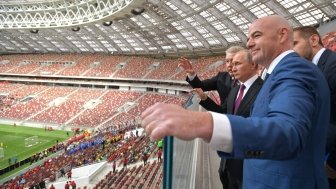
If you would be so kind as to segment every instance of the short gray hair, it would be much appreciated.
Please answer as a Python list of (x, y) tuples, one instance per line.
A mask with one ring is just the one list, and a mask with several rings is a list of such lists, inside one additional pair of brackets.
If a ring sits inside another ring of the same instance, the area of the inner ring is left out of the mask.
[(227, 55), (227, 53), (230, 53), (234, 54), (240, 51), (246, 49), (244, 47), (238, 46), (232, 46), (225, 51)]

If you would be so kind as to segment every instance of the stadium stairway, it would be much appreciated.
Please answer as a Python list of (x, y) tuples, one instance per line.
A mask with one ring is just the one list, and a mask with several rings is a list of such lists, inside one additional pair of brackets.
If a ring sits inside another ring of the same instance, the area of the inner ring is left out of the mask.
[[(88, 109), (86, 109), (85, 108), (79, 112), (74, 116), (69, 119), (69, 120), (65, 122), (65, 125), (67, 125), (73, 121), (78, 117), (84, 112)], [(97, 100), (99, 100), (110, 91), (106, 90), (102, 95), (97, 98)]]

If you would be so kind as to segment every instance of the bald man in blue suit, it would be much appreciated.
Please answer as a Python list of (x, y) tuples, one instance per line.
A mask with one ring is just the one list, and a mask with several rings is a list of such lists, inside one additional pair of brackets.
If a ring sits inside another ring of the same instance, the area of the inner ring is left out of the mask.
[(209, 143), (211, 147), (219, 151), (219, 155), (226, 158), (244, 158), (243, 189), (328, 189), (328, 183), (324, 168), (324, 157), (327, 129), (329, 124), (330, 106), (329, 90), (328, 85), (321, 71), (315, 66), (309, 63), (292, 50), (293, 46), (293, 31), (286, 19), (279, 16), (273, 15), (261, 18), (252, 23), (249, 28), (247, 46), (255, 63), (265, 65), (268, 75), (255, 101), (251, 117), (245, 118), (234, 115), (228, 115), (211, 112), (194, 112), (186, 110), (176, 105), (158, 103), (150, 107), (142, 113), (142, 125), (152, 139), (159, 139), (170, 135), (185, 140), (200, 138)]

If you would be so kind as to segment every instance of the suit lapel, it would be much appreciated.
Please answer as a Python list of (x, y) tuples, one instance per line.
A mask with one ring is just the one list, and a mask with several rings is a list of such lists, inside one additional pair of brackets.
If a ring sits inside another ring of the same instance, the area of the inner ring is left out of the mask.
[(329, 55), (331, 52), (327, 49), (322, 53), (317, 65), (318, 66), (320, 70), (324, 71), (325, 64), (327, 60)]
[(227, 109), (228, 107), (227, 112), (229, 114), (233, 114), (233, 111), (235, 100), (239, 90), (239, 84), (237, 87), (236, 85), (233, 89), (232, 87), (232, 92), (230, 92), (230, 94), (227, 99)]

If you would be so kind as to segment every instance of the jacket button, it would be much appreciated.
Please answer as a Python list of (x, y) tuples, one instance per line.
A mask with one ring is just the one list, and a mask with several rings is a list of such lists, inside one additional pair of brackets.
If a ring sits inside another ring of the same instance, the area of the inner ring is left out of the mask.
[(247, 157), (251, 157), (253, 155), (253, 151), (248, 150), (248, 151), (245, 152), (245, 154)]

